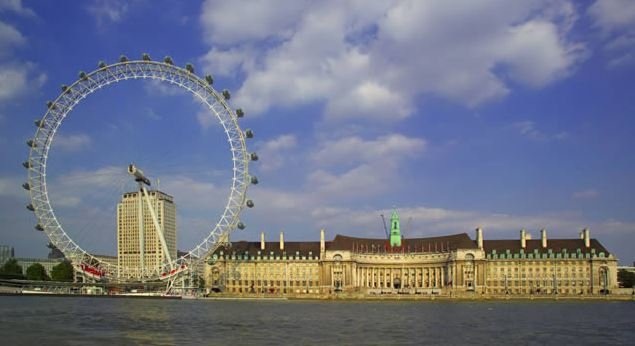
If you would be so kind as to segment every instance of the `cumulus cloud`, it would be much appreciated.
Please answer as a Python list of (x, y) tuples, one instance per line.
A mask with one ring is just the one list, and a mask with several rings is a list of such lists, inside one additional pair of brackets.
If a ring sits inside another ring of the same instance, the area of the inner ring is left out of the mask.
[(0, 57), (4, 56), (10, 53), (14, 47), (24, 44), (26, 40), (20, 32), (12, 26), (1, 21), (0, 22)]
[(611, 68), (632, 65), (635, 61), (635, 2), (627, 0), (598, 0), (588, 8), (588, 14), (593, 21), (595, 26), (603, 35), (605, 42), (605, 51), (610, 57), (607, 66)]
[(592, 17), (596, 25), (604, 31), (607, 32), (624, 28), (631, 28), (635, 19), (635, 3), (629, 0), (598, 0), (589, 7), (588, 12)]
[(119, 22), (125, 15), (128, 11), (129, 7), (129, 3), (127, 1), (113, 0), (93, 0), (86, 8), (89, 14), (93, 15), (95, 17), (97, 25), (101, 27), (102, 26), (110, 22)]
[(264, 160), (259, 164), (259, 168), (263, 171), (272, 171), (281, 167), (282, 167), (289, 152), (297, 146), (297, 138), (291, 134), (284, 134), (258, 145), (258, 150), (259, 154)]
[(418, 138), (410, 138), (400, 134), (392, 134), (369, 140), (365, 140), (357, 136), (346, 137), (338, 140), (326, 140), (317, 151), (313, 153), (312, 158), (318, 165), (327, 166), (354, 163), (380, 161), (384, 162), (388, 160), (400, 159), (406, 157), (416, 156), (424, 151), (426, 147), (426, 140)]
[[(209, 69), (221, 69), (222, 73), (241, 74), (246, 77), (235, 99), (253, 114), (265, 112), (273, 106), (289, 107), (316, 102), (324, 103), (326, 118), (332, 121), (350, 118), (364, 118), (382, 121), (404, 118), (412, 114), (416, 97), (423, 95), (439, 95), (472, 107), (510, 93), (508, 79), (538, 88), (567, 76), (585, 56), (585, 46), (568, 38), (568, 32), (578, 16), (571, 2), (530, 1), (510, 3), (502, 1), (448, 3), (443, 1), (349, 2), (292, 2), (287, 6), (263, 6), (263, 2), (226, 2), (209, 0), (204, 3), (201, 18), (210, 50), (203, 59)], [(242, 13), (243, 21), (232, 20), (234, 13)]]
[(263, 0), (251, 1), (239, 0), (237, 1), (206, 1), (203, 5), (203, 14), (201, 18), (201, 22), (206, 33), (206, 40), (211, 43), (218, 44), (232, 44), (249, 41), (271, 38), (284, 39), (292, 35), (294, 25), (299, 19), (300, 14), (305, 10), (308, 1), (294, 0), (279, 0), (274, 2)]
[(306, 185), (311, 192), (321, 196), (328, 196), (329, 200), (347, 201), (362, 197), (375, 196), (386, 191), (392, 186), (391, 182), (398, 181), (400, 165), (405, 158), (416, 158), (424, 152), (426, 147), (426, 140), (418, 138), (411, 138), (398, 134), (392, 134), (367, 140), (357, 136), (349, 136), (333, 140), (325, 139), (310, 156), (315, 169), (307, 176)]
[[(4, 102), (12, 100), (23, 95), (31, 88), (39, 88), (45, 83), (47, 78), (46, 74), (38, 71), (33, 63), (26, 61), (22, 61), (15, 57), (15, 50), (21, 46), (26, 44), (27, 40), (18, 29), (0, 20), (0, 82), (0, 106)], [(34, 13), (30, 9), (23, 7), (21, 1), (17, 0), (0, 2), (0, 13), (10, 11), (21, 15), (34, 16)]]
[(74, 152), (83, 150), (91, 146), (92, 140), (88, 135), (84, 134), (80, 134), (66, 135), (58, 134), (53, 142), (53, 146), (57, 149), (68, 152)]
[(22, 197), (26, 196), (25, 190), (22, 189), (21, 184), (23, 183), (23, 179), (20, 179), (16, 177), (8, 177), (0, 177), (0, 196)]
[(0, 13), (5, 12), (11, 12), (15, 13), (19, 15), (28, 16), (35, 16), (35, 13), (31, 9), (27, 8), (22, 5), (22, 0), (2, 0), (0, 3)]

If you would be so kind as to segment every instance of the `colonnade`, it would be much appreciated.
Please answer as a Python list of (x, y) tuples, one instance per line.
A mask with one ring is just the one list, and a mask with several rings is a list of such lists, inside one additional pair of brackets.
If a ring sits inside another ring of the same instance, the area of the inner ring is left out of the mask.
[(397, 282), (401, 288), (441, 288), (445, 286), (447, 277), (447, 273), (445, 267), (407, 267), (403, 268), (387, 267), (363, 266), (356, 268), (355, 275), (355, 286), (359, 287), (374, 288), (395, 288)]

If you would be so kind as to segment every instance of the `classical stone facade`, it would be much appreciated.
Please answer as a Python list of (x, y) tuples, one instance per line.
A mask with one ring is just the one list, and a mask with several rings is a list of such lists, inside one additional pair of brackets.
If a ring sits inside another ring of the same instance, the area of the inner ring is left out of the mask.
[(210, 290), (237, 294), (264, 293), (284, 294), (353, 292), (364, 294), (458, 294), (466, 293), (501, 294), (572, 295), (605, 293), (617, 287), (617, 260), (595, 239), (591, 239), (588, 230), (583, 231), (579, 239), (547, 239), (546, 231), (542, 231), (541, 239), (532, 240), (524, 229), (519, 240), (484, 240), (482, 229), (476, 229), (476, 240), (471, 239), (466, 233), (437, 237), (401, 239), (398, 247), (392, 227), (389, 239), (370, 239), (337, 235), (332, 241), (325, 241), (322, 229), (320, 242), (284, 242), (282, 233), (278, 242), (265, 242), (263, 233), (260, 242), (241, 241), (221, 247), (211, 256), (205, 270), (206, 282)]

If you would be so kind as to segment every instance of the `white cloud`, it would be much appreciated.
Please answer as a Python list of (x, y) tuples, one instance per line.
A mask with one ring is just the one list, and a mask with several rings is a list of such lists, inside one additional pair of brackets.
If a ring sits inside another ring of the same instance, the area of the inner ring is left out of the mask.
[(523, 121), (512, 124), (512, 127), (516, 129), (521, 135), (532, 140), (542, 142), (555, 140), (558, 141), (567, 139), (570, 135), (566, 132), (561, 132), (554, 134), (549, 134), (537, 129), (536, 124), (532, 121)]
[(204, 2), (202, 11), (201, 22), (206, 33), (206, 41), (215, 44), (232, 44), (247, 41), (271, 38), (284, 39), (292, 35), (293, 27), (299, 16), (306, 8), (307, 1), (293, 0), (279, 0), (274, 2), (261, 0), (253, 1), (240, 0), (230, 1), (215, 0)]
[[(578, 16), (571, 2), (529, 1), (511, 3), (497, 0), (482, 2), (406, 1), (392, 2), (293, 2), (288, 6), (263, 6), (263, 2), (227, 2), (207, 1), (203, 6), (201, 21), (205, 29), (205, 37), (212, 47), (204, 59), (208, 68), (219, 69), (224, 73), (240, 73), (246, 77), (234, 99), (253, 114), (262, 113), (274, 106), (290, 107), (317, 102), (324, 103), (327, 119), (334, 120), (360, 117), (384, 121), (405, 118), (413, 112), (415, 97), (422, 95), (440, 95), (472, 107), (509, 94), (508, 78), (532, 87), (540, 87), (567, 76), (585, 55), (585, 46), (567, 39), (568, 32)], [(240, 12), (244, 20), (238, 21), (232, 16)]]
[(419, 138), (411, 138), (398, 134), (390, 134), (392, 135), (383, 136), (373, 140), (365, 140), (357, 136), (347, 137), (337, 140), (326, 140), (323, 144), (312, 156), (313, 161), (320, 165), (324, 166), (377, 161), (385, 162), (419, 155), (426, 149), (426, 141)]
[(387, 190), (391, 187), (390, 182), (395, 170), (393, 164), (362, 164), (340, 174), (336, 174), (323, 170), (317, 170), (311, 173), (307, 179), (307, 184), (313, 188), (316, 192), (334, 199), (339, 199), (342, 201), (348, 201), (378, 194)]
[(91, 139), (88, 135), (84, 134), (65, 135), (57, 134), (53, 143), (54, 149), (59, 149), (63, 151), (72, 152), (80, 151), (90, 147), (91, 143)]
[(27, 195), (25, 191), (21, 186), (24, 182), (24, 181), (15, 177), (8, 177), (0, 177), (0, 196), (21, 197), (26, 197)]
[[(46, 81), (47, 77), (45, 73), (37, 72), (36, 66), (30, 62), (21, 60), (15, 57), (15, 49), (26, 44), (27, 40), (16, 28), (0, 20), (0, 82), (0, 105), (6, 101), (10, 101), (25, 94), (29, 89), (41, 87)], [(21, 1), (17, 0), (0, 1), (0, 13), (10, 11), (27, 16), (32, 16), (36, 15), (30, 9), (23, 7)]]
[(606, 32), (612, 31), (625, 28), (632, 28), (635, 24), (635, 2), (628, 0), (599, 0), (589, 7), (588, 12), (594, 21), (596, 26)]
[(25, 92), (27, 88), (27, 76), (28, 72), (15, 65), (0, 65), (0, 80), (4, 81), (0, 85), (0, 101), (11, 99)]
[(86, 7), (88, 12), (95, 17), (97, 25), (101, 27), (109, 22), (119, 22), (125, 15), (128, 11), (129, 7), (129, 3), (125, 1), (115, 0), (93, 0), (93, 2)]
[(598, 0), (589, 7), (588, 12), (595, 25), (600, 31), (604, 37), (605, 41), (605, 51), (610, 56), (607, 65), (610, 68), (616, 68), (635, 64), (635, 2), (628, 0)]
[(172, 96), (179, 95), (184, 95), (187, 91), (175, 85), (168, 82), (159, 81), (159, 80), (152, 79), (150, 80), (144, 80), (144, 88), (146, 92), (150, 95)]
[(592, 199), (596, 198), (599, 194), (599, 192), (595, 189), (591, 188), (583, 190), (579, 191), (578, 191), (573, 194), (573, 198), (578, 199)]
[(19, 46), (25, 44), (26, 40), (22, 34), (16, 29), (12, 26), (1, 21), (0, 22), (0, 57), (2, 57), (10, 54), (12, 50), (15, 46)]
[(221, 50), (213, 47), (208, 53), (201, 58), (201, 61), (207, 70), (209, 70), (212, 75), (229, 76), (233, 75), (244, 69), (252, 69), (255, 62), (253, 57), (256, 52), (249, 48), (242, 46), (234, 47), (225, 50)]
[(289, 151), (293, 149), (297, 146), (297, 138), (291, 134), (284, 134), (258, 145), (258, 154), (263, 159), (259, 165), (259, 167), (263, 172), (272, 171), (277, 169), (284, 165), (285, 159), (288, 155)]
[[(552, 238), (576, 238), (580, 229), (588, 227), (603, 235), (615, 233), (628, 233), (635, 230), (635, 224), (613, 220), (597, 221), (588, 220), (577, 214), (556, 214), (518, 215), (424, 207), (424, 205), (398, 208), (402, 223), (405, 227), (405, 220), (412, 219), (409, 229), (403, 228), (404, 236), (409, 237), (420, 237), (467, 232), (474, 239), (473, 231), (478, 227), (483, 227), (486, 239), (499, 238), (516, 239), (519, 230), (525, 228), (535, 236), (539, 236), (539, 230), (545, 227), (548, 231), (548, 236)], [(314, 210), (311, 215), (315, 220), (328, 219), (332, 227), (336, 227), (337, 232), (346, 232), (350, 234), (351, 230), (359, 230), (360, 234), (379, 238), (384, 234), (380, 221), (379, 214), (390, 215), (391, 209), (367, 210), (340, 208), (320, 208)]]
[(148, 119), (155, 120), (161, 120), (162, 118), (162, 116), (158, 114), (155, 110), (149, 107), (145, 107), (147, 108), (144, 108), (144, 114)]
[(35, 16), (35, 13), (31, 9), (23, 7), (22, 0), (0, 0), (0, 13), (9, 11), (25, 16)]

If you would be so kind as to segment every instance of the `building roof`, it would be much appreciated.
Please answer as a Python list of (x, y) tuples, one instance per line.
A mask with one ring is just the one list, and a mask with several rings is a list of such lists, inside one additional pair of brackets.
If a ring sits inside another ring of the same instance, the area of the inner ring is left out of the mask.
[[(541, 239), (531, 239), (526, 241), (525, 253), (533, 253), (536, 249), (540, 253), (546, 253), (550, 250), (555, 253), (562, 252), (564, 248), (569, 253), (575, 253), (579, 248), (582, 253), (590, 253), (593, 249), (598, 254), (603, 251), (607, 256), (609, 253), (603, 245), (596, 239), (591, 239), (589, 248), (586, 248), (583, 239), (548, 239), (547, 244), (547, 248), (543, 248), (542, 245)], [(484, 240), (484, 248), (486, 253), (491, 253), (493, 249), (498, 253), (505, 253), (508, 249), (512, 253), (518, 253), (521, 249), (521, 242), (519, 238), (515, 240)]]
[[(477, 248), (477, 244), (465, 233), (451, 235), (434, 237), (420, 238), (406, 238), (402, 239), (402, 244), (401, 249), (412, 252), (442, 252), (459, 248), (466, 249)], [(327, 250), (349, 250), (359, 252), (370, 252), (384, 248), (390, 244), (388, 239), (383, 239), (361, 238), (346, 236), (337, 234), (333, 241), (328, 242), (326, 245)]]
[(265, 242), (265, 249), (261, 250), (261, 242), (238, 241), (236, 242), (231, 242), (231, 245), (226, 247), (219, 247), (215, 253), (223, 251), (227, 254), (228, 253), (244, 254), (246, 251), (251, 256), (256, 256), (259, 250), (264, 255), (268, 255), (272, 252), (276, 255), (281, 255), (285, 253), (289, 255), (293, 255), (297, 252), (303, 255), (307, 255), (310, 251), (315, 256), (319, 255), (320, 251), (320, 242), (318, 241), (299, 242), (287, 241), (284, 242), (284, 250), (280, 250), (280, 244), (278, 241), (272, 242)]
[[(259, 250), (263, 256), (273, 252), (274, 256), (293, 255), (297, 252), (306, 256), (310, 251), (314, 257), (320, 253), (320, 241), (284, 241), (284, 250), (280, 251), (280, 241), (271, 241), (265, 242), (265, 249), (261, 251), (261, 243), (257, 241), (236, 241), (225, 247), (219, 247), (215, 253), (222, 251), (226, 254), (243, 254), (247, 252), (250, 256), (257, 256)], [(422, 238), (403, 238), (401, 247), (398, 251), (415, 252), (445, 252), (458, 249), (478, 249), (476, 241), (471, 239), (465, 232), (451, 235)], [(563, 252), (563, 248), (569, 253), (575, 253), (579, 248), (582, 253), (591, 253), (593, 249), (597, 255), (602, 252), (609, 256), (608, 250), (596, 239), (591, 239), (590, 248), (585, 248), (583, 239), (548, 239), (548, 248), (542, 248), (541, 239), (527, 239), (524, 253), (532, 253), (536, 250), (540, 253), (546, 253), (550, 250), (554, 253)], [(390, 249), (389, 240), (380, 238), (361, 238), (337, 234), (333, 240), (325, 242), (325, 249), (332, 251), (375, 252), (384, 252)], [(490, 253), (494, 250), (498, 253), (504, 253), (508, 250), (512, 253), (519, 253), (521, 249), (521, 243), (519, 239), (508, 239), (504, 240), (483, 240), (485, 253)]]

